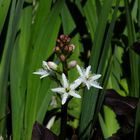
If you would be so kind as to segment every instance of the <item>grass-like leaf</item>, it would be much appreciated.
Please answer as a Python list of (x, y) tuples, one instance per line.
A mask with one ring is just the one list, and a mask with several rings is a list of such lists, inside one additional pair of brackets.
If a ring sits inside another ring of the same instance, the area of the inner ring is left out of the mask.
[[(37, 38), (32, 40), (34, 41), (32, 44), (34, 49), (29, 53), (33, 53), (31, 60), (31, 64), (29, 68), (29, 76), (27, 92), (27, 99), (25, 111), (25, 124), (26, 132), (25, 130), (26, 135), (25, 139), (30, 140), (31, 138), (31, 133), (33, 124), (36, 119), (38, 112), (38, 111), (40, 107), (43, 109), (42, 105), (45, 96), (47, 96), (47, 90), (50, 90), (49, 85), (50, 87), (50, 83), (47, 79), (47, 81), (41, 81), (46, 85), (42, 86), (39, 77), (36, 76), (32, 74), (37, 68), (41, 67), (42, 60), (45, 60), (52, 54), (54, 45), (55, 45), (55, 40), (56, 40), (60, 25), (60, 20), (59, 16), (61, 9), (63, 5), (63, 1), (58, 1), (54, 6), (51, 11), (50, 11), (48, 16), (47, 19), (44, 19), (44, 22), (39, 24), (38, 25), (42, 28), (38, 30), (38, 35), (35, 37)], [(49, 103), (50, 100), (47, 100), (45, 106), (43, 103), (44, 109), (44, 115), (43, 114), (42, 114), (41, 118), (37, 118), (41, 121), (42, 119), (45, 114), (45, 112)], [(52, 96), (48, 96), (49, 99), (50, 98)], [(45, 23), (46, 23), (46, 25), (42, 24)]]
[[(32, 7), (30, 6), (26, 8), (22, 11), (22, 16), (19, 27), (20, 27), (20, 32), (17, 37), (13, 51), (12, 56), (10, 74), (10, 78), (11, 94), (12, 112), (12, 122), (13, 138), (14, 140), (18, 140), (22, 138), (23, 128), (24, 113), (25, 105), (25, 97), (27, 85), (23, 80), (24, 79), (28, 80), (27, 79), (27, 76), (24, 75), (24, 77), (23, 77), (23, 73), (25, 69), (24, 67), (28, 67), (23, 64), (25, 64), (25, 60), (26, 58), (29, 45), (29, 41), (31, 33), (31, 29), (30, 28), (32, 20)], [(27, 75), (27, 73), (25, 74)]]
[[(8, 95), (7, 96), (6, 91), (8, 83), (9, 68), (11, 56), (14, 45), (15, 38), (18, 27), (18, 25), (20, 17), (21, 11), (23, 4), (23, 0), (17, 1), (17, 3), (16, 4), (16, 0), (13, 0), (12, 3), (10, 14), (10, 17), (8, 30), (6, 38), (6, 41), (2, 58), (1, 62), (0, 73), (0, 102), (1, 106), (0, 111), (1, 115), (0, 116), (5, 116), (5, 108), (7, 103), (7, 99)], [(4, 127), (2, 123), (2, 121), (1, 120), (0, 133), (2, 134)]]
[[(80, 124), (80, 138), (83, 139), (90, 139), (90, 135), (92, 123), (93, 116), (95, 112), (96, 103), (98, 95), (98, 90), (94, 89), (92, 89), (88, 91), (87, 90), (84, 92), (84, 96), (82, 104), (82, 108)], [(107, 22), (110, 9), (112, 5), (112, 1), (111, 0), (109, 1), (105, 1), (102, 8), (101, 15), (100, 15), (96, 31), (94, 36), (94, 45), (92, 49), (90, 63), (95, 72), (97, 72), (98, 67), (100, 58), (100, 54), (102, 50), (102, 43), (104, 35)], [(88, 113), (88, 118), (87, 116)]]
[(12, 1), (8, 0), (1, 0), (0, 3), (0, 34), (3, 28), (4, 23), (9, 9), (10, 3)]

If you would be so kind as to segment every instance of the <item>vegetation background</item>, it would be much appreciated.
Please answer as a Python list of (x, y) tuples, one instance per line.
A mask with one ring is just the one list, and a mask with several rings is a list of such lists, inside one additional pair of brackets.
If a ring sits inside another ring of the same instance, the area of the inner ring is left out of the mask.
[[(82, 99), (73, 99), (70, 103), (68, 109), (68, 127), (69, 133), (66, 138), (70, 139), (76, 135), (80, 140), (99, 139), (113, 139), (117, 138), (124, 139), (130, 137), (135, 140), (139, 139), (138, 134), (140, 130), (140, 105), (138, 102), (140, 95), (140, 36), (140, 0), (52, 0), (0, 0), (0, 133), (5, 139), (20, 140), (31, 140), (33, 125), (36, 121), (41, 124), (46, 125), (49, 119), (55, 116), (55, 120), (51, 130), (54, 134), (59, 135), (60, 129), (60, 103), (55, 108), (50, 106), (50, 102), (54, 94), (49, 90), (53, 87), (54, 82), (47, 79), (40, 80), (38, 77), (32, 74), (36, 69), (40, 67), (43, 60), (54, 59), (53, 52), (57, 37), (61, 34), (67, 34), (72, 38), (71, 42), (76, 46), (76, 48), (71, 58), (73, 60), (77, 60), (80, 65), (87, 66), (90, 64), (93, 72), (103, 74), (100, 82), (103, 87), (103, 90), (92, 89), (88, 91), (84, 90), (82, 94)], [(72, 79), (77, 76), (77, 73), (73, 72), (69, 74)], [(113, 111), (108, 107), (113, 107)], [(115, 118), (119, 116), (119, 120)]]

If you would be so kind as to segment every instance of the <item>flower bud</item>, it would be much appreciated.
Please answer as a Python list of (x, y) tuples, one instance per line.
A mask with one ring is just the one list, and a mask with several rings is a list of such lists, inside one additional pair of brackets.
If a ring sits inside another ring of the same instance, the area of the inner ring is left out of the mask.
[(57, 66), (58, 68), (57, 64), (53, 63), (55, 62), (49, 61), (47, 63), (50, 69), (55, 70), (57, 70)]
[(74, 61), (70, 61), (68, 64), (68, 68), (70, 69), (73, 68), (77, 65), (77, 61), (76, 60), (72, 60)]
[(57, 53), (61, 52), (60, 47), (58, 46), (55, 47), (55, 52)]
[(64, 45), (64, 50), (67, 52), (69, 50), (69, 46), (67, 44), (65, 47)]
[(69, 52), (71, 52), (75, 49), (75, 45), (71, 44), (69, 46)]
[(66, 35), (62, 34), (61, 36), (60, 34), (60, 39), (63, 40), (64, 40), (64, 39)]
[(59, 56), (60, 59), (63, 63), (66, 59), (66, 58), (63, 54)]
[(58, 37), (57, 42), (58, 43), (62, 42), (61, 41)]

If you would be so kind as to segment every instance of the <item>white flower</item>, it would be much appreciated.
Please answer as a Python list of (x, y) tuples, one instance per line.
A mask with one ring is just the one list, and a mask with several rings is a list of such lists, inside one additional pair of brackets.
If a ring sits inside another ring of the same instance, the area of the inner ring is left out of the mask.
[(42, 63), (42, 67), (44, 67), (39, 69), (35, 72), (32, 73), (34, 74), (41, 75), (40, 79), (41, 78), (43, 78), (49, 75), (50, 75), (50, 74), (52, 71), (48, 65), (47, 62), (43, 61)]
[(62, 75), (62, 87), (60, 87), (52, 89), (50, 89), (54, 92), (60, 93), (62, 98), (62, 104), (66, 104), (65, 103), (70, 95), (71, 96), (78, 98), (80, 98), (82, 97), (78, 94), (77, 94), (75, 90), (80, 84), (77, 80), (70, 84), (69, 83), (64, 73)]
[(80, 75), (80, 77), (78, 78), (81, 82), (82, 83), (87, 86), (88, 91), (89, 90), (91, 86), (97, 88), (102, 89), (102, 88), (96, 80), (100, 78), (101, 76), (101, 74), (92, 74), (91, 71), (91, 66), (89, 66), (85, 69), (82, 68), (82, 70), (79, 65), (76, 65), (76, 67), (78, 71), (78, 72)]

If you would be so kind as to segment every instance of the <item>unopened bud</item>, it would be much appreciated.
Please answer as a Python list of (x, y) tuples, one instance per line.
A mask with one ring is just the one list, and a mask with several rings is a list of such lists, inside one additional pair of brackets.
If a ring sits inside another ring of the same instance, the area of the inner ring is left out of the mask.
[(60, 52), (60, 47), (58, 46), (55, 47), (55, 51), (56, 53)]
[(66, 59), (66, 58), (63, 54), (59, 56), (60, 59), (63, 63)]
[(61, 36), (60, 34), (60, 38), (63, 43), (69, 43), (70, 41), (70, 37), (67, 35), (62, 34)]
[(64, 45), (64, 50), (67, 52), (69, 50), (69, 46), (67, 44), (65, 47)]
[(57, 42), (58, 43), (62, 42), (61, 41), (58, 37)]
[(62, 49), (64, 47), (64, 43), (62, 42), (60, 42), (59, 45)]
[(49, 61), (47, 63), (50, 69), (55, 70), (57, 70), (57, 66), (58, 68), (57, 64), (53, 63), (55, 62)]
[(63, 33), (61, 36), (60, 34), (60, 38), (62, 41), (65, 37), (65, 35)]
[(69, 52), (71, 52), (75, 49), (75, 45), (71, 44), (70, 46), (69, 44)]
[(70, 61), (68, 64), (68, 68), (70, 69), (73, 68), (77, 65), (77, 61), (73, 60), (74, 61)]

